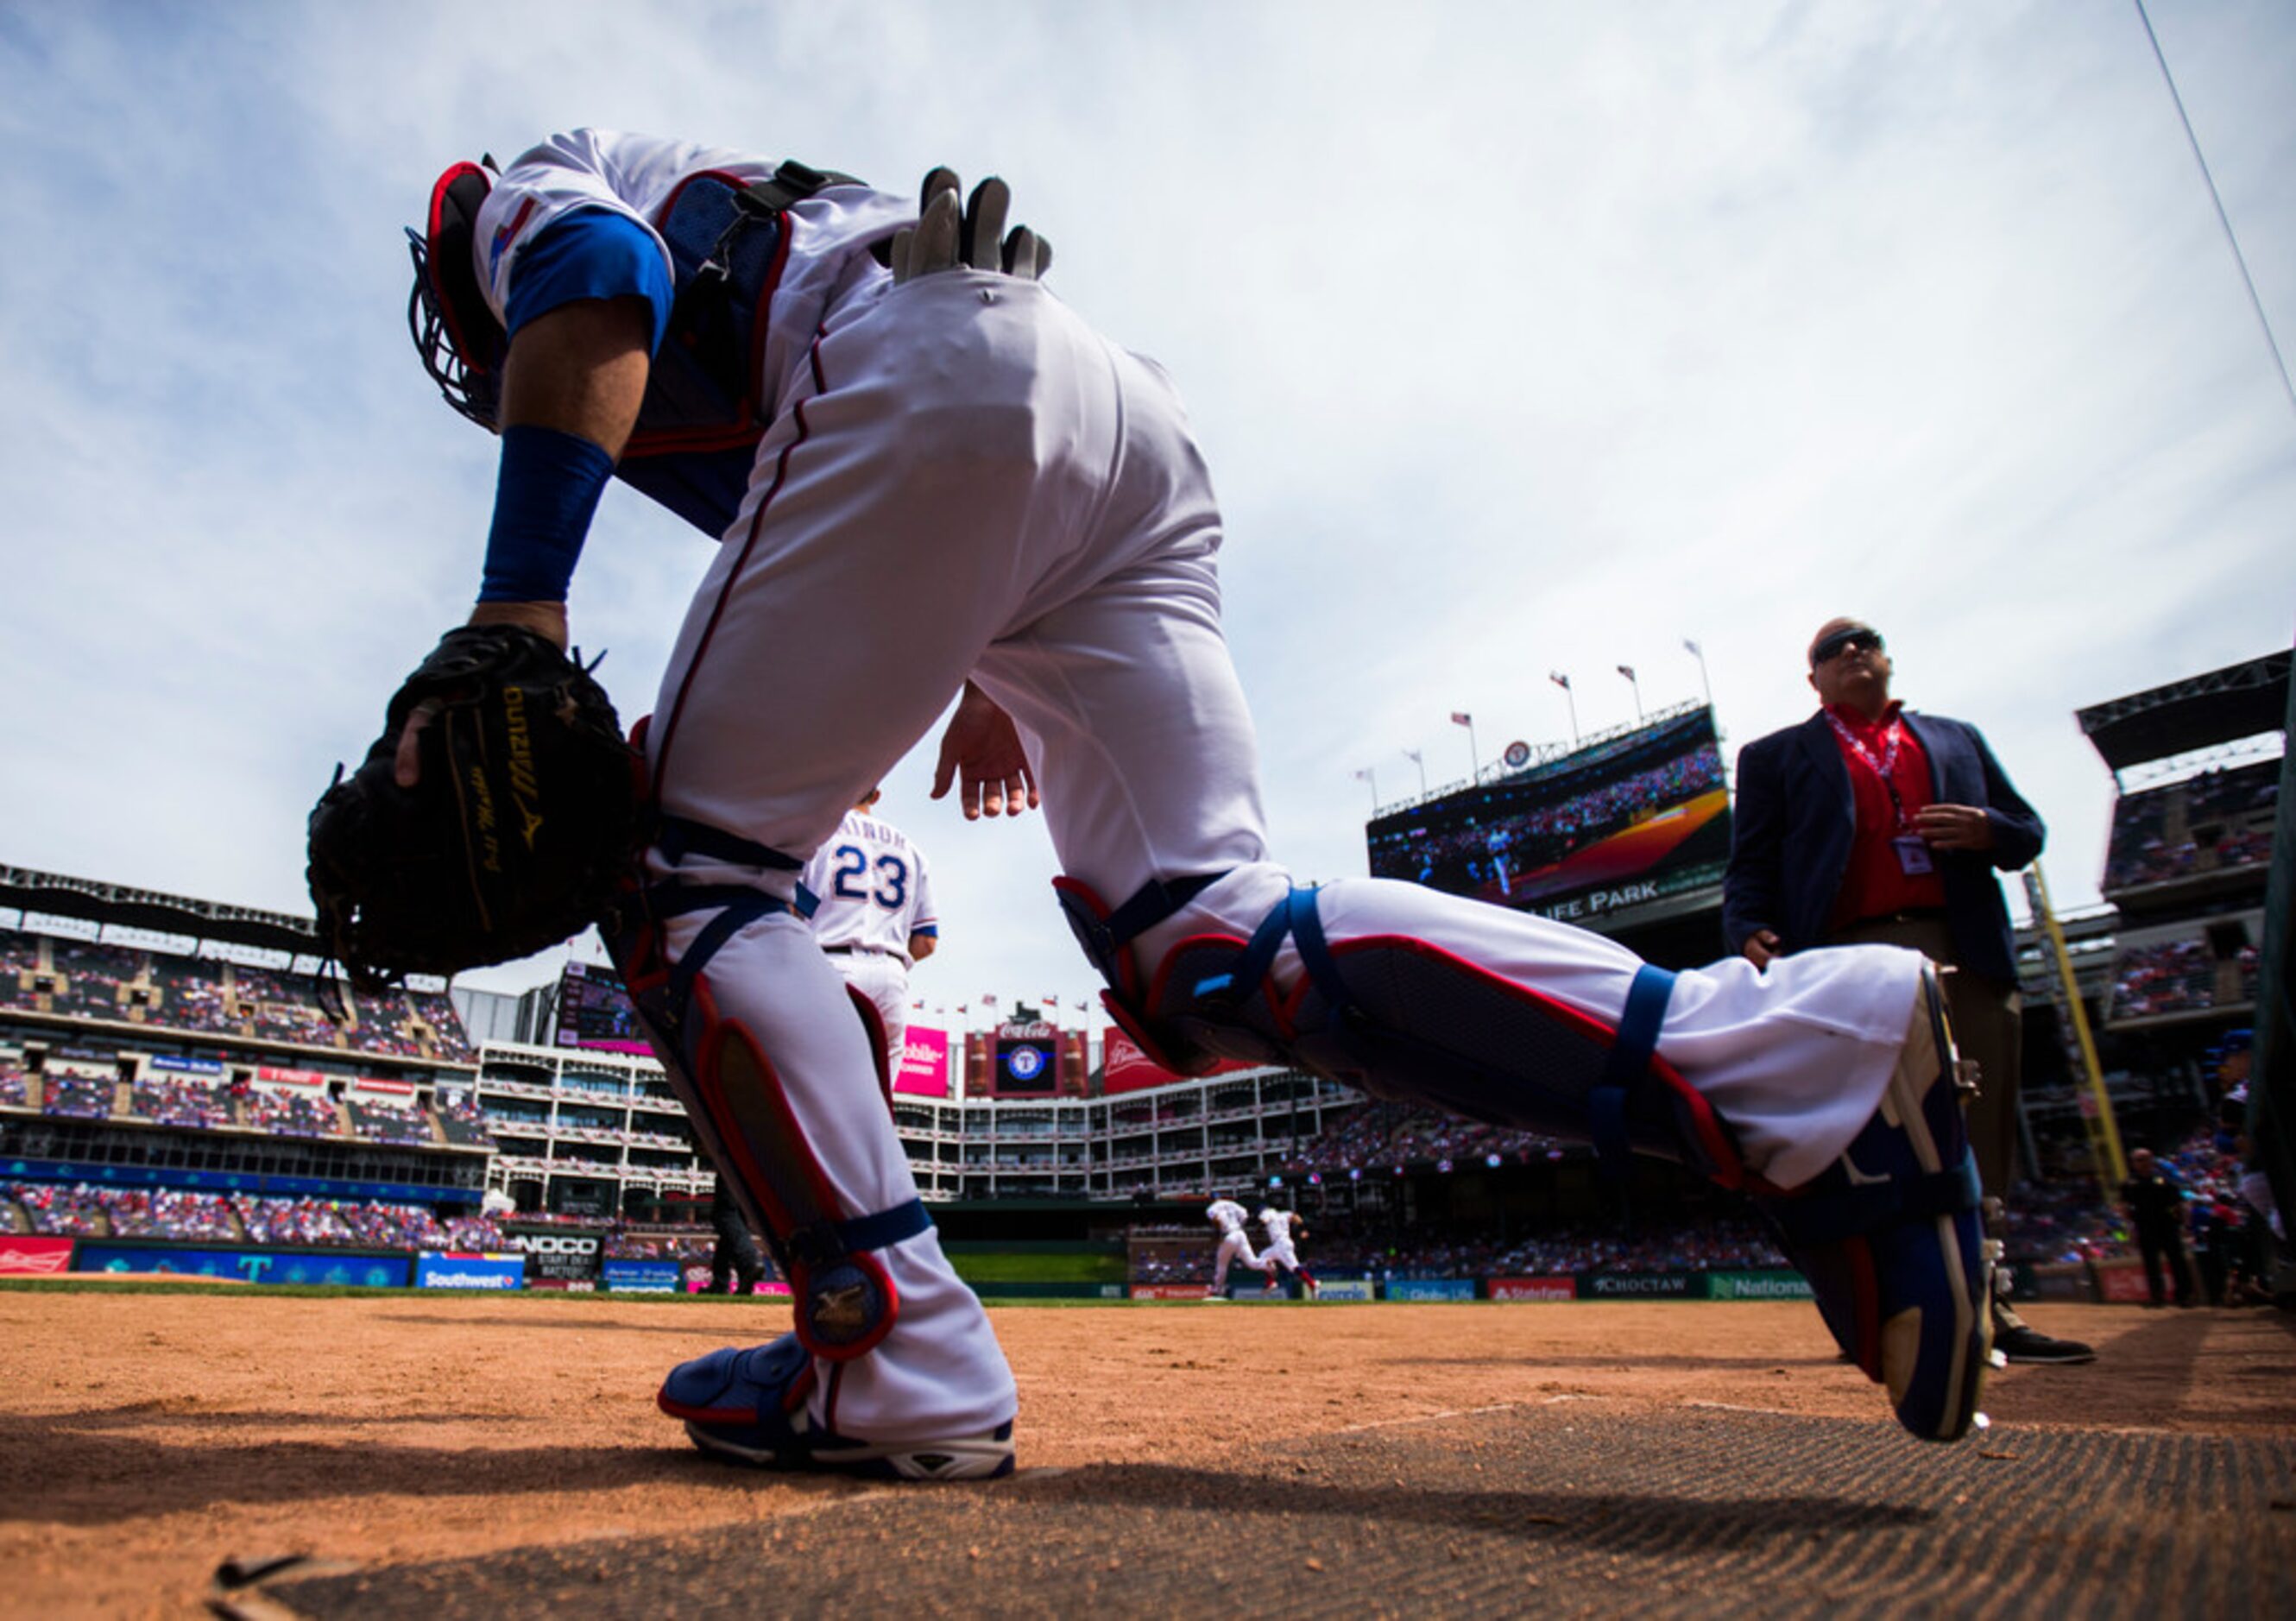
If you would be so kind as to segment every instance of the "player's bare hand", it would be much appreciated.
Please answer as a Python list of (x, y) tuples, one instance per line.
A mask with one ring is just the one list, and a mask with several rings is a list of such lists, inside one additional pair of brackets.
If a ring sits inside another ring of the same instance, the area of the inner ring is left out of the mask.
[[(562, 602), (482, 602), (475, 605), (467, 623), (472, 626), (509, 625), (522, 626), (545, 637), (562, 651), (569, 646), (569, 629), (565, 605)], [(415, 705), (398, 737), (394, 752), (393, 780), (400, 789), (412, 789), (420, 782), (419, 735), (430, 725), (441, 707), (437, 700), (425, 700)]]
[(1997, 838), (1989, 815), (1980, 807), (1936, 803), (1915, 812), (1914, 829), (1935, 849), (1981, 852), (1993, 848)]
[(527, 628), (552, 642), (562, 652), (567, 650), (570, 642), (566, 606), (563, 602), (498, 602), (476, 603), (467, 623), (472, 626), (507, 625)]
[(1018, 815), (1040, 805), (1037, 783), (1011, 716), (972, 683), (965, 684), (955, 711), (941, 739), (931, 798), (946, 798), (953, 782), (957, 784), (960, 808), (967, 820), (1002, 815)]
[(1775, 931), (1764, 929), (1756, 930), (1746, 938), (1742, 947), (1742, 954), (1759, 970), (1765, 969), (1781, 954), (1781, 938)]
[(419, 735), (430, 725), (441, 707), (439, 700), (427, 699), (418, 702), (410, 713), (395, 747), (393, 777), (397, 786), (403, 790), (414, 788), (420, 781)]
[(943, 167), (928, 173), (921, 189), (919, 224), (895, 234), (890, 260), (896, 283), (962, 266), (1035, 279), (1049, 269), (1052, 258), (1051, 244), (1024, 225), (1004, 232), (1010, 207), (1010, 186), (994, 176), (981, 182), (960, 208), (961, 183), (954, 172)]

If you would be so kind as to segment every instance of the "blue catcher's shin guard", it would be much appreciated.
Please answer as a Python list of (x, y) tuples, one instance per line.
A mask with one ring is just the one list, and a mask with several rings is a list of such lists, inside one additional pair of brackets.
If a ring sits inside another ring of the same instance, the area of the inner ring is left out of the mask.
[[(1311, 889), (1296, 889), (1245, 939), (1199, 935), (1174, 945), (1144, 986), (1126, 946), (1176, 908), (1146, 891), (1111, 911), (1078, 883), (1059, 885), (1072, 929), (1110, 982), (1110, 1012), (1153, 1059), (1181, 1073), (1203, 1073), (1218, 1057), (1295, 1064), (1375, 1096), (1428, 1104), (1476, 1120), (1593, 1142), (1611, 1167), (1633, 1150), (1682, 1161), (1719, 1185), (1752, 1192), (1810, 1281), (1829, 1329), (1872, 1378), (1887, 1385), (1899, 1422), (1924, 1439), (1957, 1439), (1972, 1424), (1989, 1353), (1988, 1268), (1978, 1222), (1976, 1176), (1962, 1118), (1961, 1086), (1933, 972), (1926, 972), (1906, 1044), (1876, 1116), (1833, 1168), (1804, 1188), (1782, 1191), (1745, 1173), (1726, 1122), (1654, 1050), (1673, 976), (1646, 965), (1636, 975), (1616, 1028), (1412, 937), (1325, 939)], [(1307, 972), (1288, 995), (1280, 994), (1269, 970), (1287, 937)]]
[[(860, 1356), (876, 1347), (893, 1328), (900, 1302), (891, 1277), (875, 1254), (928, 1230), (931, 1223), (921, 1201), (913, 1199), (884, 1211), (856, 1214), (846, 1209), (812, 1153), (786, 1099), (779, 1076), (753, 1031), (722, 1014), (705, 970), (717, 951), (743, 928), (775, 912), (800, 909), (766, 892), (737, 885), (693, 886), (672, 882), (646, 887), (634, 883), (618, 916), (602, 932), (656, 1052), (702, 1146), (758, 1225), (793, 1291), (797, 1338), (813, 1355), (835, 1362)], [(713, 914), (674, 963), (663, 941), (663, 920), (697, 912)], [(871, 1035), (881, 1086), (885, 1075), (882, 1033), (871, 1008), (862, 1022)]]
[(1757, 1202), (1776, 1229), (1790, 1257), (1808, 1280), (1831, 1333), (1869, 1378), (1886, 1386), (1900, 1424), (1923, 1439), (1956, 1441), (1971, 1429), (1989, 1364), (1992, 1332), (1990, 1264), (1982, 1232), (1979, 1177), (1964, 1123), (1964, 1088), (1934, 970), (1924, 970), (1906, 1043), (1874, 1118), (1824, 1174), (1791, 1192), (1758, 1191)]
[[(1593, 1143), (1614, 1168), (1632, 1151), (1682, 1161), (1726, 1188), (1743, 1182), (1735, 1145), (1709, 1104), (1654, 1051), (1674, 976), (1646, 965), (1636, 977), (1616, 1028), (1414, 937), (1378, 936), (1332, 942), (1324, 936), (1313, 888), (1298, 888), (1269, 913), (1249, 941), (1226, 936), (1193, 936), (1171, 947), (1145, 987), (1133, 971), (1121, 918), (1140, 898), (1110, 913), (1083, 885), (1063, 879), (1058, 887), (1072, 927), (1111, 981), (1111, 1014), (1152, 1058), (1181, 1073), (1203, 1073), (1218, 1058), (1295, 1064), (1374, 1096), (1426, 1104), (1472, 1119)], [(1288, 995), (1280, 995), (1269, 970), (1288, 937), (1307, 972)]]

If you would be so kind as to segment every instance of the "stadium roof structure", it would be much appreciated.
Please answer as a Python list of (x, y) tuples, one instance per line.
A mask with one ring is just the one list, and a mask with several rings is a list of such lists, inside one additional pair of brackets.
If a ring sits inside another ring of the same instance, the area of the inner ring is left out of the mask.
[(0, 865), (0, 907), (192, 937), (202, 941), (220, 941), (303, 955), (325, 954), (313, 919), (154, 892), (118, 884)]
[(2281, 730), (2286, 725), (2292, 654), (2280, 651), (2078, 710), (2077, 721), (2108, 767), (2117, 773), (2136, 765)]

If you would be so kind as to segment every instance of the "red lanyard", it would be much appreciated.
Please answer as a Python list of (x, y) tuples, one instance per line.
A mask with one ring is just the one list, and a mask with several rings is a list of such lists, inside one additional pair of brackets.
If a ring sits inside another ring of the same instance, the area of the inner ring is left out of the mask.
[(1879, 777), (1890, 798), (1898, 828), (1908, 826), (1909, 820), (1893, 775), (1905, 733), (1902, 719), (1894, 719), (1885, 735), (1885, 749), (1878, 760), (1866, 744), (1828, 709), (1825, 717), (1844, 746)]

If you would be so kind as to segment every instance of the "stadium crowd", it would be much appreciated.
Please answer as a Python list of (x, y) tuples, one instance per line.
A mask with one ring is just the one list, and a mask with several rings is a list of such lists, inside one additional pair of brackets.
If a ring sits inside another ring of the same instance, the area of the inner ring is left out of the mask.
[(2267, 861), (2270, 854), (2272, 819), (2277, 808), (2277, 761), (2203, 774), (2186, 782), (2127, 796), (2116, 806), (2103, 886), (2107, 895), (2224, 867)]
[(1375, 1101), (1341, 1115), (1294, 1150), (1282, 1164), (1286, 1175), (1326, 1175), (1376, 1167), (1438, 1167), (1486, 1164), (1494, 1154), (1504, 1162), (1545, 1158), (1562, 1147), (1559, 1140), (1538, 1134), (1487, 1126), (1406, 1103)]
[[(2253, 1003), (2259, 970), (2259, 950), (2251, 944), (2243, 945), (2229, 961), (2218, 958), (2205, 937), (2194, 935), (2123, 949), (2115, 958), (2110, 1018), (2122, 1019), (2210, 1009), (2228, 1000)], [(2228, 984), (2224, 972), (2228, 964), (2237, 977)]]
[(341, 993), (356, 1016), (350, 1027), (338, 1027), (321, 1006), (315, 988), (306, 978), (251, 965), (11, 930), (0, 930), (0, 1005), (40, 1009), (112, 1021), (131, 1020), (203, 1034), (249, 1036), (299, 1045), (471, 1064), (477, 1059), (448, 997), (440, 993), (409, 991), (373, 997), (355, 997), (346, 987)]
[(217, 1129), (235, 1124), (231, 1095), (226, 1086), (152, 1073), (135, 1082), (132, 1093), (132, 1110), (136, 1116), (160, 1124), (202, 1129)]
[(21, 1208), (25, 1231), (51, 1235), (135, 1237), (184, 1241), (229, 1241), (266, 1246), (354, 1247), (389, 1249), (500, 1249), (504, 1240), (497, 1219), (486, 1216), (443, 1216), (427, 1206), (380, 1201), (296, 1199), (161, 1189), (131, 1189), (14, 1182), (0, 1185), (0, 1229), (12, 1224), (7, 1206)]

